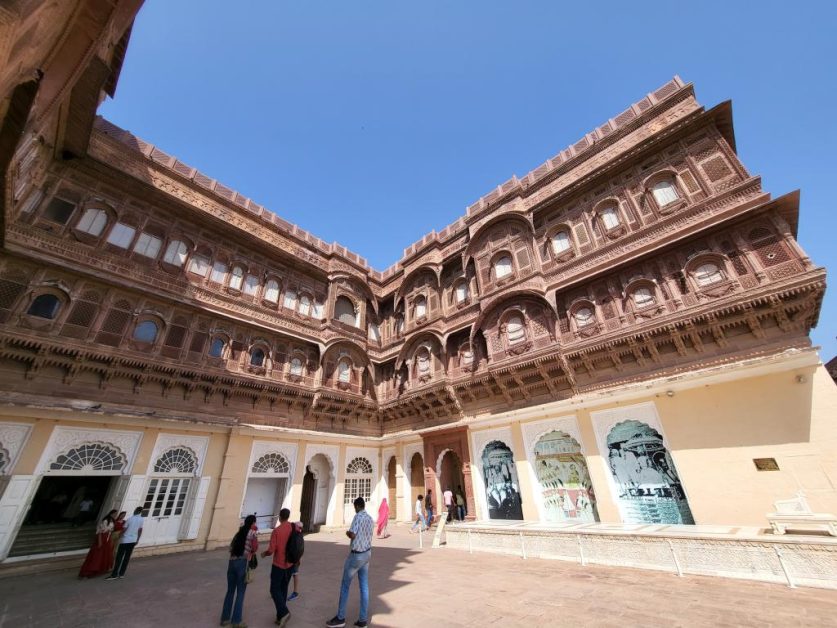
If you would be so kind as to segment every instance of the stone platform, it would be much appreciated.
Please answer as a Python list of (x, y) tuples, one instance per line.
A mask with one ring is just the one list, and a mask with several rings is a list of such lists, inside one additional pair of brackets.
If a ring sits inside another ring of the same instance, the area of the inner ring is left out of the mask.
[(493, 520), (447, 525), (445, 532), (447, 547), (474, 552), (493, 552), (531, 558), (553, 559), (576, 562), (582, 565), (593, 564), (664, 571), (681, 575), (692, 574), (744, 579), (798, 586), (837, 589), (837, 539), (827, 535), (801, 534), (774, 535), (758, 528), (718, 526), (581, 523), (548, 524)]

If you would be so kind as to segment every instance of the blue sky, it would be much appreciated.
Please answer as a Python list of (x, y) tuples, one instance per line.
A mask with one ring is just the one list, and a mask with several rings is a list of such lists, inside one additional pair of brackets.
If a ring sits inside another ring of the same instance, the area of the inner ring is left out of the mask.
[[(738, 152), (749, 171), (762, 175), (765, 189), (775, 196), (802, 189), (799, 240), (816, 264), (835, 268), (835, 213), (828, 186), (835, 183), (837, 61), (837, 2), (723, 2), (561, 3), (553, 1), (365, 2), (282, 1), (148, 0), (137, 18), (116, 96), (100, 108), (105, 117), (324, 239), (342, 243), (382, 270), (400, 258), (405, 248), (433, 229), (439, 230), (463, 214), (465, 207), (514, 174), (524, 174), (677, 74), (695, 84), (699, 101), (707, 107), (732, 99)], [(837, 295), (829, 293), (812, 337), (827, 359), (837, 354)]]

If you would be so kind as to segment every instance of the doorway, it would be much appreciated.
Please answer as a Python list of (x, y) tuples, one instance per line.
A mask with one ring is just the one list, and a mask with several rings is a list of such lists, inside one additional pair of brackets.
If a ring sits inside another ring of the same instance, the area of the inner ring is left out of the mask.
[(120, 506), (106, 503), (114, 483), (114, 476), (97, 476), (70, 475), (43, 477), (9, 553), (10, 557), (87, 549), (93, 541), (97, 522), (109, 509)]
[[(440, 484), (443, 494), (446, 489), (450, 489), (454, 496), (454, 506), (456, 494), (460, 494), (465, 497), (463, 466), (459, 457), (453, 450), (447, 450), (443, 455), (440, 466)], [(464, 513), (467, 517), (467, 506)]]
[(315, 531), (314, 518), (314, 513), (317, 482), (309, 466), (306, 470), (303, 480), (301, 502), (300, 510), (303, 527), (303, 532), (311, 532)]
[(285, 500), (288, 488), (288, 477), (274, 478), (260, 478), (252, 477), (248, 480), (245, 498), (241, 513), (242, 517), (252, 514), (256, 515), (257, 526), (261, 529), (272, 529)]
[(396, 478), (396, 459), (393, 455), (390, 459), (387, 469), (388, 502), (389, 510), (388, 518), (391, 520), (396, 520), (396, 514), (397, 504), (396, 499), (397, 495)]

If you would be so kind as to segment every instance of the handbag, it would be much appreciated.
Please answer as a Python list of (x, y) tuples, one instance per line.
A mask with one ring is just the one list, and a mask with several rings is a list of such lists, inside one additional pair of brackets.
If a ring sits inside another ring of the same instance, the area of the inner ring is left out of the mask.
[(253, 569), (252, 569), (248, 566), (246, 570), (245, 579), (245, 583), (247, 584), (251, 583), (254, 579), (254, 575), (255, 573)]
[(253, 553), (248, 563), (248, 570), (255, 570), (258, 566), (258, 558), (256, 553)]

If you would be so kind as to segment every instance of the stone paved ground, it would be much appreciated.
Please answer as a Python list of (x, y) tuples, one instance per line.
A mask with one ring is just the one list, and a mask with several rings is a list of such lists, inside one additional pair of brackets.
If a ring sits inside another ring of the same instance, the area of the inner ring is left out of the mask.
[[(375, 542), (370, 577), (371, 626), (407, 627), (504, 625), (509, 626), (714, 626), (837, 626), (837, 592), (696, 576), (680, 578), (664, 573), (501, 556), (442, 549), (418, 549), (418, 539), (403, 527), (395, 527), (392, 538)], [(64, 571), (0, 579), (0, 626), (147, 627), (157, 626), (216, 627), (225, 590), (225, 552), (216, 551), (134, 559), (124, 580), (107, 582), (102, 579), (78, 581), (75, 572)], [(320, 626), (335, 613), (342, 563), (347, 550), (347, 539), (339, 532), (307, 536), (301, 583), (302, 596), (289, 604), (293, 614), (289, 627)], [(251, 628), (272, 626), (274, 609), (268, 595), (268, 564), (263, 560), (255, 582), (248, 587), (245, 604), (245, 619)], [(358, 602), (355, 584), (348, 610), (349, 626), (357, 619)]]

